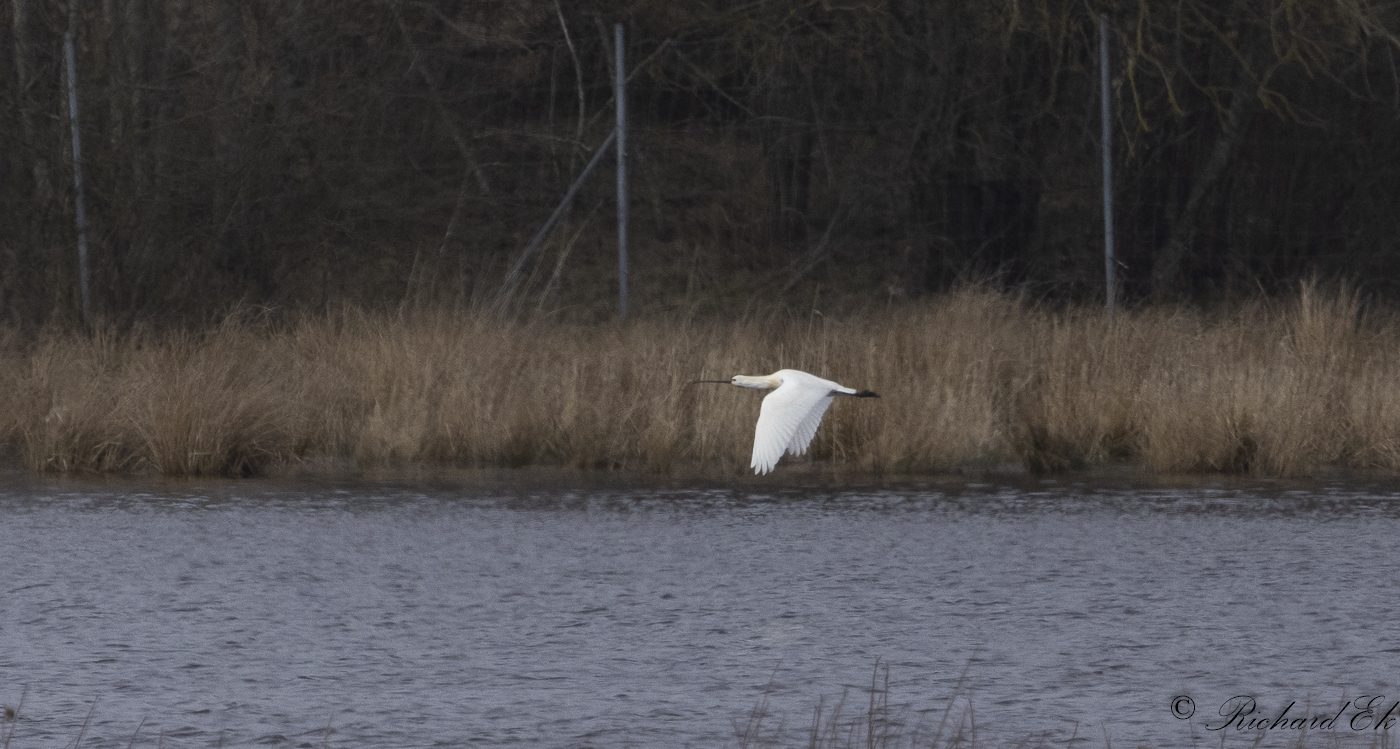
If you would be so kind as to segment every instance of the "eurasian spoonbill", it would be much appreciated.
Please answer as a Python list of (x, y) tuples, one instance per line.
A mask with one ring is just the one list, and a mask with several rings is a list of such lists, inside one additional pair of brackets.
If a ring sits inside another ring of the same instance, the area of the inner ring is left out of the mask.
[(762, 401), (756, 428), (751, 464), (757, 474), (765, 474), (773, 470), (784, 451), (795, 456), (805, 453), (815, 434), (825, 412), (837, 395), (867, 398), (880, 396), (868, 390), (859, 391), (799, 370), (784, 369), (767, 376), (736, 375), (729, 380), (701, 380), (702, 383), (725, 383), (748, 388), (773, 390)]

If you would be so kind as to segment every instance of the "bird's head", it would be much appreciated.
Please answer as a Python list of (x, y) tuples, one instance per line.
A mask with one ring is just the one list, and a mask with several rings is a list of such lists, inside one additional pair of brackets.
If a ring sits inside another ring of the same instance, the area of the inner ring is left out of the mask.
[(707, 383), (730, 384), (741, 387), (757, 389), (773, 389), (782, 384), (775, 376), (758, 376), (736, 375), (728, 380), (700, 380), (696, 383)]

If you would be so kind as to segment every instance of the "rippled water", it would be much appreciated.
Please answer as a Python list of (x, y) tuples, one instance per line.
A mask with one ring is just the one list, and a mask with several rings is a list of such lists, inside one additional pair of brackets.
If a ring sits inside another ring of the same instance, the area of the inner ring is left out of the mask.
[[(293, 746), (390, 747), (520, 744), (556, 747), (735, 746), (737, 729), (765, 693), (771, 706), (760, 735), (800, 747), (819, 698), (827, 712), (846, 689), (849, 716), (865, 713), (874, 666), (887, 663), (892, 713), (930, 738), (950, 707), (953, 721), (975, 719), (979, 747), (1088, 738), (1087, 746), (1149, 746), (1248, 745), (1255, 732), (1226, 728), (1218, 710), (1236, 694), (1255, 697), (1258, 716), (1327, 717), (1350, 704), (1324, 738), (1364, 747), (1376, 732), (1355, 729), (1355, 698), (1383, 695), (1376, 714), (1400, 697), (1400, 585), (1396, 573), (1400, 494), (1394, 487), (1255, 485), (1125, 488), (1053, 483), (938, 485), (881, 489), (473, 488), (473, 484), (35, 484), (13, 476), (0, 499), (0, 701), (13, 708), (24, 697), (19, 720), (1, 723), (13, 749), (72, 745), (193, 747), (288, 743)], [(1194, 699), (1196, 716), (1180, 721), (1170, 710), (1180, 694)], [(1298, 732), (1265, 730), (1266, 747), (1296, 743)]]

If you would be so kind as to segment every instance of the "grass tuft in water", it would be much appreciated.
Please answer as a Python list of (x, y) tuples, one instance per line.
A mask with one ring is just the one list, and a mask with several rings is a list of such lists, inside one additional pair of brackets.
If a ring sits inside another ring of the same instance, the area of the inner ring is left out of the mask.
[[(873, 669), (867, 700), (861, 711), (847, 713), (849, 692), (845, 692), (830, 706), (824, 697), (819, 698), (814, 709), (805, 745), (809, 749), (833, 749), (923, 747), (934, 749), (978, 746), (975, 716), (963, 690), (967, 673), (966, 667), (944, 709), (915, 715), (910, 706), (890, 706), (889, 666), (877, 661)], [(744, 723), (735, 725), (737, 745), (741, 749), (754, 749), (783, 746), (783, 722), (765, 733), (773, 721), (769, 699), (773, 686), (771, 681)]]

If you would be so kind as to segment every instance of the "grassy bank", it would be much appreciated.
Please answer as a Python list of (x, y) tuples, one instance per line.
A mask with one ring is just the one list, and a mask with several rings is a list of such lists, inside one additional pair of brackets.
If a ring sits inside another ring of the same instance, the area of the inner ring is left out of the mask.
[(481, 466), (546, 465), (728, 475), (746, 473), (760, 393), (689, 381), (797, 367), (882, 394), (882, 399), (836, 403), (813, 444), (814, 457), (851, 472), (914, 474), (1018, 464), (1032, 470), (1063, 470), (1128, 460), (1156, 472), (1225, 472), (1288, 476), (1337, 467), (1400, 470), (1400, 313), (1364, 308), (1353, 295), (1305, 287), (1290, 299), (1248, 303), (1226, 314), (1150, 308), (1106, 319), (1099, 310), (1049, 311), (1010, 296), (972, 290), (875, 313), (835, 318), (774, 312), (718, 321), (644, 320), (625, 326), (573, 326), (545, 319), (505, 322), (477, 314), (376, 315), (352, 312), (282, 323), (237, 317), (204, 334), (108, 334), (0, 340), (0, 438), (25, 465), (40, 471), (155, 471), (170, 475), (240, 475), (326, 457), (364, 467), (428, 465)]

